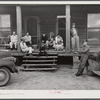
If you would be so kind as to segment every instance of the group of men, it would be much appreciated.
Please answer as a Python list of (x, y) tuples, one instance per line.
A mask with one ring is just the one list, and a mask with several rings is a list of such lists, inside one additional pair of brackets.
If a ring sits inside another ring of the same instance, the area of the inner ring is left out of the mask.
[[(45, 43), (47, 49), (51, 48), (51, 47), (58, 51), (61, 50), (63, 50), (64, 46), (63, 45), (63, 40), (61, 36), (59, 35), (58, 34), (55, 38), (54, 35), (54, 33), (52, 32), (50, 32), (50, 35), (49, 40), (45, 34), (42, 34), (41, 39), (41, 43)], [(22, 52), (27, 52), (32, 53), (33, 49), (34, 50), (31, 45), (32, 44), (31, 39), (31, 37), (27, 31), (27, 34), (23, 37), (21, 38), (20, 47)], [(14, 31), (13, 33), (10, 37), (10, 44), (9, 42), (11, 50), (16, 49), (17, 49), (18, 41), (18, 37), (16, 33)]]
[[(74, 75), (78, 76), (82, 75), (85, 68), (86, 68), (88, 76), (89, 75), (94, 75), (94, 73), (95, 75), (94, 70), (96, 70), (100, 69), (99, 67), (100, 59), (100, 52), (98, 53), (99, 52), (95, 53), (95, 54), (96, 55), (92, 54), (89, 53), (90, 49), (85, 39), (83, 42), (83, 44), (81, 50), (79, 47), (79, 38), (77, 29), (75, 27), (75, 23), (72, 24), (71, 34), (71, 38), (72, 48), (72, 52), (78, 51), (76, 52), (79, 53), (81, 56), (79, 67), (77, 73)], [(75, 47), (76, 44), (76, 49)], [(93, 64), (94, 62), (94, 66)], [(98, 65), (96, 64), (98, 63)], [(97, 68), (96, 66), (97, 65)]]
[[(83, 72), (85, 67), (87, 68), (87, 72), (88, 71), (88, 67), (89, 65), (88, 61), (89, 57), (89, 47), (85, 39), (83, 42), (83, 46), (81, 50), (79, 47), (79, 41), (78, 32), (75, 26), (75, 23), (72, 24), (71, 35), (72, 51), (73, 52), (75, 52), (77, 49), (77, 52), (81, 54), (80, 64), (78, 70), (78, 72), (74, 75), (78, 76), (82, 75)], [(46, 48), (50, 48), (51, 47), (55, 48), (55, 50), (63, 50), (64, 48), (63, 44), (63, 40), (61, 36), (59, 35), (58, 34), (55, 38), (54, 35), (54, 33), (52, 32), (50, 32), (50, 35), (49, 40), (45, 34), (42, 34), (41, 39), (41, 43), (40, 52), (43, 50), (44, 51), (46, 45)], [(31, 43), (31, 35), (30, 37), (29, 33), (28, 33), (23, 37), (21, 39), (20, 45), (22, 52), (27, 52), (31, 54), (34, 50), (31, 45), (32, 41)], [(13, 35), (9, 38), (11, 38), (10, 41), (11, 39), (10, 46), (11, 50), (12, 49), (14, 45), (15, 49), (17, 49), (17, 43), (18, 39), (17, 41), (17, 36), (15, 32), (13, 32)], [(76, 49), (75, 47), (76, 44)]]
[[(42, 34), (41, 38), (41, 42), (44, 42), (46, 45), (47, 49), (51, 48), (51, 47), (55, 49), (57, 51), (65, 49), (64, 48), (63, 40), (61, 36), (59, 34), (55, 37), (54, 38), (54, 33), (52, 32), (50, 32), (50, 36), (51, 37), (47, 38), (46, 34)], [(76, 28), (75, 27), (75, 23), (72, 24), (71, 34), (71, 38), (72, 48), (72, 52), (76, 51), (75, 50), (75, 44), (76, 46), (77, 51), (79, 51), (79, 38), (77, 33), (78, 33)], [(17, 49), (17, 44), (18, 38), (15, 32), (14, 31), (10, 38), (10, 48), (13, 49)], [(24, 37), (24, 40), (27, 46), (29, 46), (31, 43), (31, 37), (28, 32)]]
[[(31, 37), (27, 31), (27, 34), (25, 36), (21, 38), (20, 47), (22, 52), (27, 52), (32, 53), (34, 49), (32, 49), (31, 44)], [(10, 37), (10, 44), (9, 42), (11, 50), (15, 49), (16, 51), (17, 49), (18, 41), (18, 37), (16, 33), (14, 31), (13, 33)]]
[(81, 50), (79, 46), (79, 41), (78, 30), (76, 28), (75, 23), (72, 23), (71, 36), (72, 52), (74, 53), (75, 51), (80, 54), (81, 54), (81, 57), (79, 66), (78, 71), (75, 75), (78, 76), (82, 75), (85, 68), (85, 66), (88, 72), (88, 68), (89, 64), (88, 62), (89, 56), (89, 51), (90, 49), (85, 39), (83, 42), (83, 44)]
[(42, 34), (41, 41), (41, 42), (45, 44), (45, 48), (50, 49), (48, 48), (52, 48), (56, 50), (56, 51), (60, 51), (64, 49), (63, 43), (63, 39), (62, 38), (59, 34), (55, 37), (53, 32), (50, 32), (50, 35), (48, 39), (46, 35), (47, 34)]

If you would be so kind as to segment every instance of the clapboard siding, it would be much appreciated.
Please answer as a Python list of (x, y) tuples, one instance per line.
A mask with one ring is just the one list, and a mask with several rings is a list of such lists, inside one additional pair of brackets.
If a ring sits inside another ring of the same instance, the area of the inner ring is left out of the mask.
[(56, 25), (56, 18), (52, 19), (54, 18), (49, 19), (51, 18), (48, 19), (48, 18), (43, 19), (45, 18), (41, 18), (40, 26), (42, 27), (40, 27), (41, 33), (49, 34), (51, 31), (55, 33)]
[[(56, 21), (57, 15), (65, 15), (65, 6), (55, 6), (57, 5), (53, 6), (48, 6), (50, 5), (46, 6), (22, 6), (22, 12), (23, 20), (25, 16), (38, 16), (40, 20), (40, 34), (43, 33), (47, 34), (47, 36), (50, 32), (54, 32), (55, 35), (56, 33)], [(24, 26), (23, 24), (23, 28), (24, 30)], [(23, 21), (24, 23), (24, 20)]]
[(86, 27), (87, 29), (87, 20), (86, 16), (87, 16), (85, 9), (85, 6), (81, 5), (79, 6), (75, 5), (77, 6), (71, 6), (71, 23), (74, 23), (72, 22), (76, 23), (76, 28), (78, 29), (78, 33), (80, 40), (80, 45), (81, 45), (83, 40), (87, 38), (86, 36), (87, 32)]

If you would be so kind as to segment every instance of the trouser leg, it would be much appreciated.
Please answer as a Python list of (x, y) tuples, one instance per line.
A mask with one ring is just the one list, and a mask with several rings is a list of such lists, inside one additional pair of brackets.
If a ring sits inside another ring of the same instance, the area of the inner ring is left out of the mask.
[(77, 36), (75, 36), (76, 44), (77, 51), (79, 51), (79, 37)]
[(83, 73), (84, 69), (86, 66), (88, 58), (87, 57), (83, 57), (80, 62), (80, 63), (77, 74), (75, 75), (77, 76), (81, 75)]
[(32, 53), (33, 50), (30, 46), (29, 49), (29, 53)]
[(46, 41), (46, 47), (48, 50), (49, 46), (49, 41)]
[(72, 39), (72, 51), (76, 50), (75, 49), (75, 37), (76, 36), (72, 37), (71, 41)]
[(13, 45), (12, 41), (11, 43), (10, 41), (10, 47), (12, 50)]
[(15, 50), (17, 48), (17, 44), (18, 43), (14, 42)]

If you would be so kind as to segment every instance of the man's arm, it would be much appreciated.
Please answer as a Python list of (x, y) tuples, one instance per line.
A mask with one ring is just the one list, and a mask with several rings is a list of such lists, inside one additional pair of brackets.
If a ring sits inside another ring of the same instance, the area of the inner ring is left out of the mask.
[(13, 39), (13, 38), (14, 37), (10, 36), (10, 40), (12, 43)]
[(89, 52), (89, 47), (86, 48), (81, 50), (81, 53), (84, 53)]

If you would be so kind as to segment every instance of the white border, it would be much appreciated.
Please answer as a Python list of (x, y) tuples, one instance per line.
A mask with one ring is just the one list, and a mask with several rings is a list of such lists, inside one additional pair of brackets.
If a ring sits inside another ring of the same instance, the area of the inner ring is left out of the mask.
[(0, 1), (0, 4), (23, 4), (24, 5), (28, 4), (37, 5), (35, 4), (40, 5), (59, 5), (72, 4), (72, 5), (77, 4), (84, 4), (88, 5), (95, 4), (100, 4), (100, 1)]
[[(39, 98), (37, 99), (43, 98), (47, 99), (50, 98), (54, 99), (55, 98), (60, 98), (58, 99), (65, 98), (63, 99), (68, 98), (73, 98), (71, 99), (80, 98), (78, 99), (88, 98), (92, 99), (95, 98), (100, 98), (100, 91), (98, 90), (92, 90), (94, 91), (86, 90), (0, 90), (0, 99), (23, 99), (21, 98), (26, 99)], [(100, 1), (0, 1), (0, 4), (5, 4), (10, 5), (8, 4), (14, 5), (12, 4), (18, 5), (16, 4), (21, 5), (64, 5), (69, 4), (73, 5), (78, 4), (76, 5), (84, 4), (88, 5), (95, 4), (97, 5), (100, 4)]]
[(38, 99), (59, 99), (63, 98), (64, 99), (68, 98), (75, 99), (84, 99), (82, 98), (87, 99), (85, 98), (92, 99), (90, 98), (95, 99), (99, 99), (100, 97), (100, 91), (98, 90), (94, 91), (93, 89), (93, 91), (89, 90), (3, 90), (1, 91), (0, 92), (0, 99), (23, 99), (21, 98), (25, 99), (29, 99), (33, 98)]

